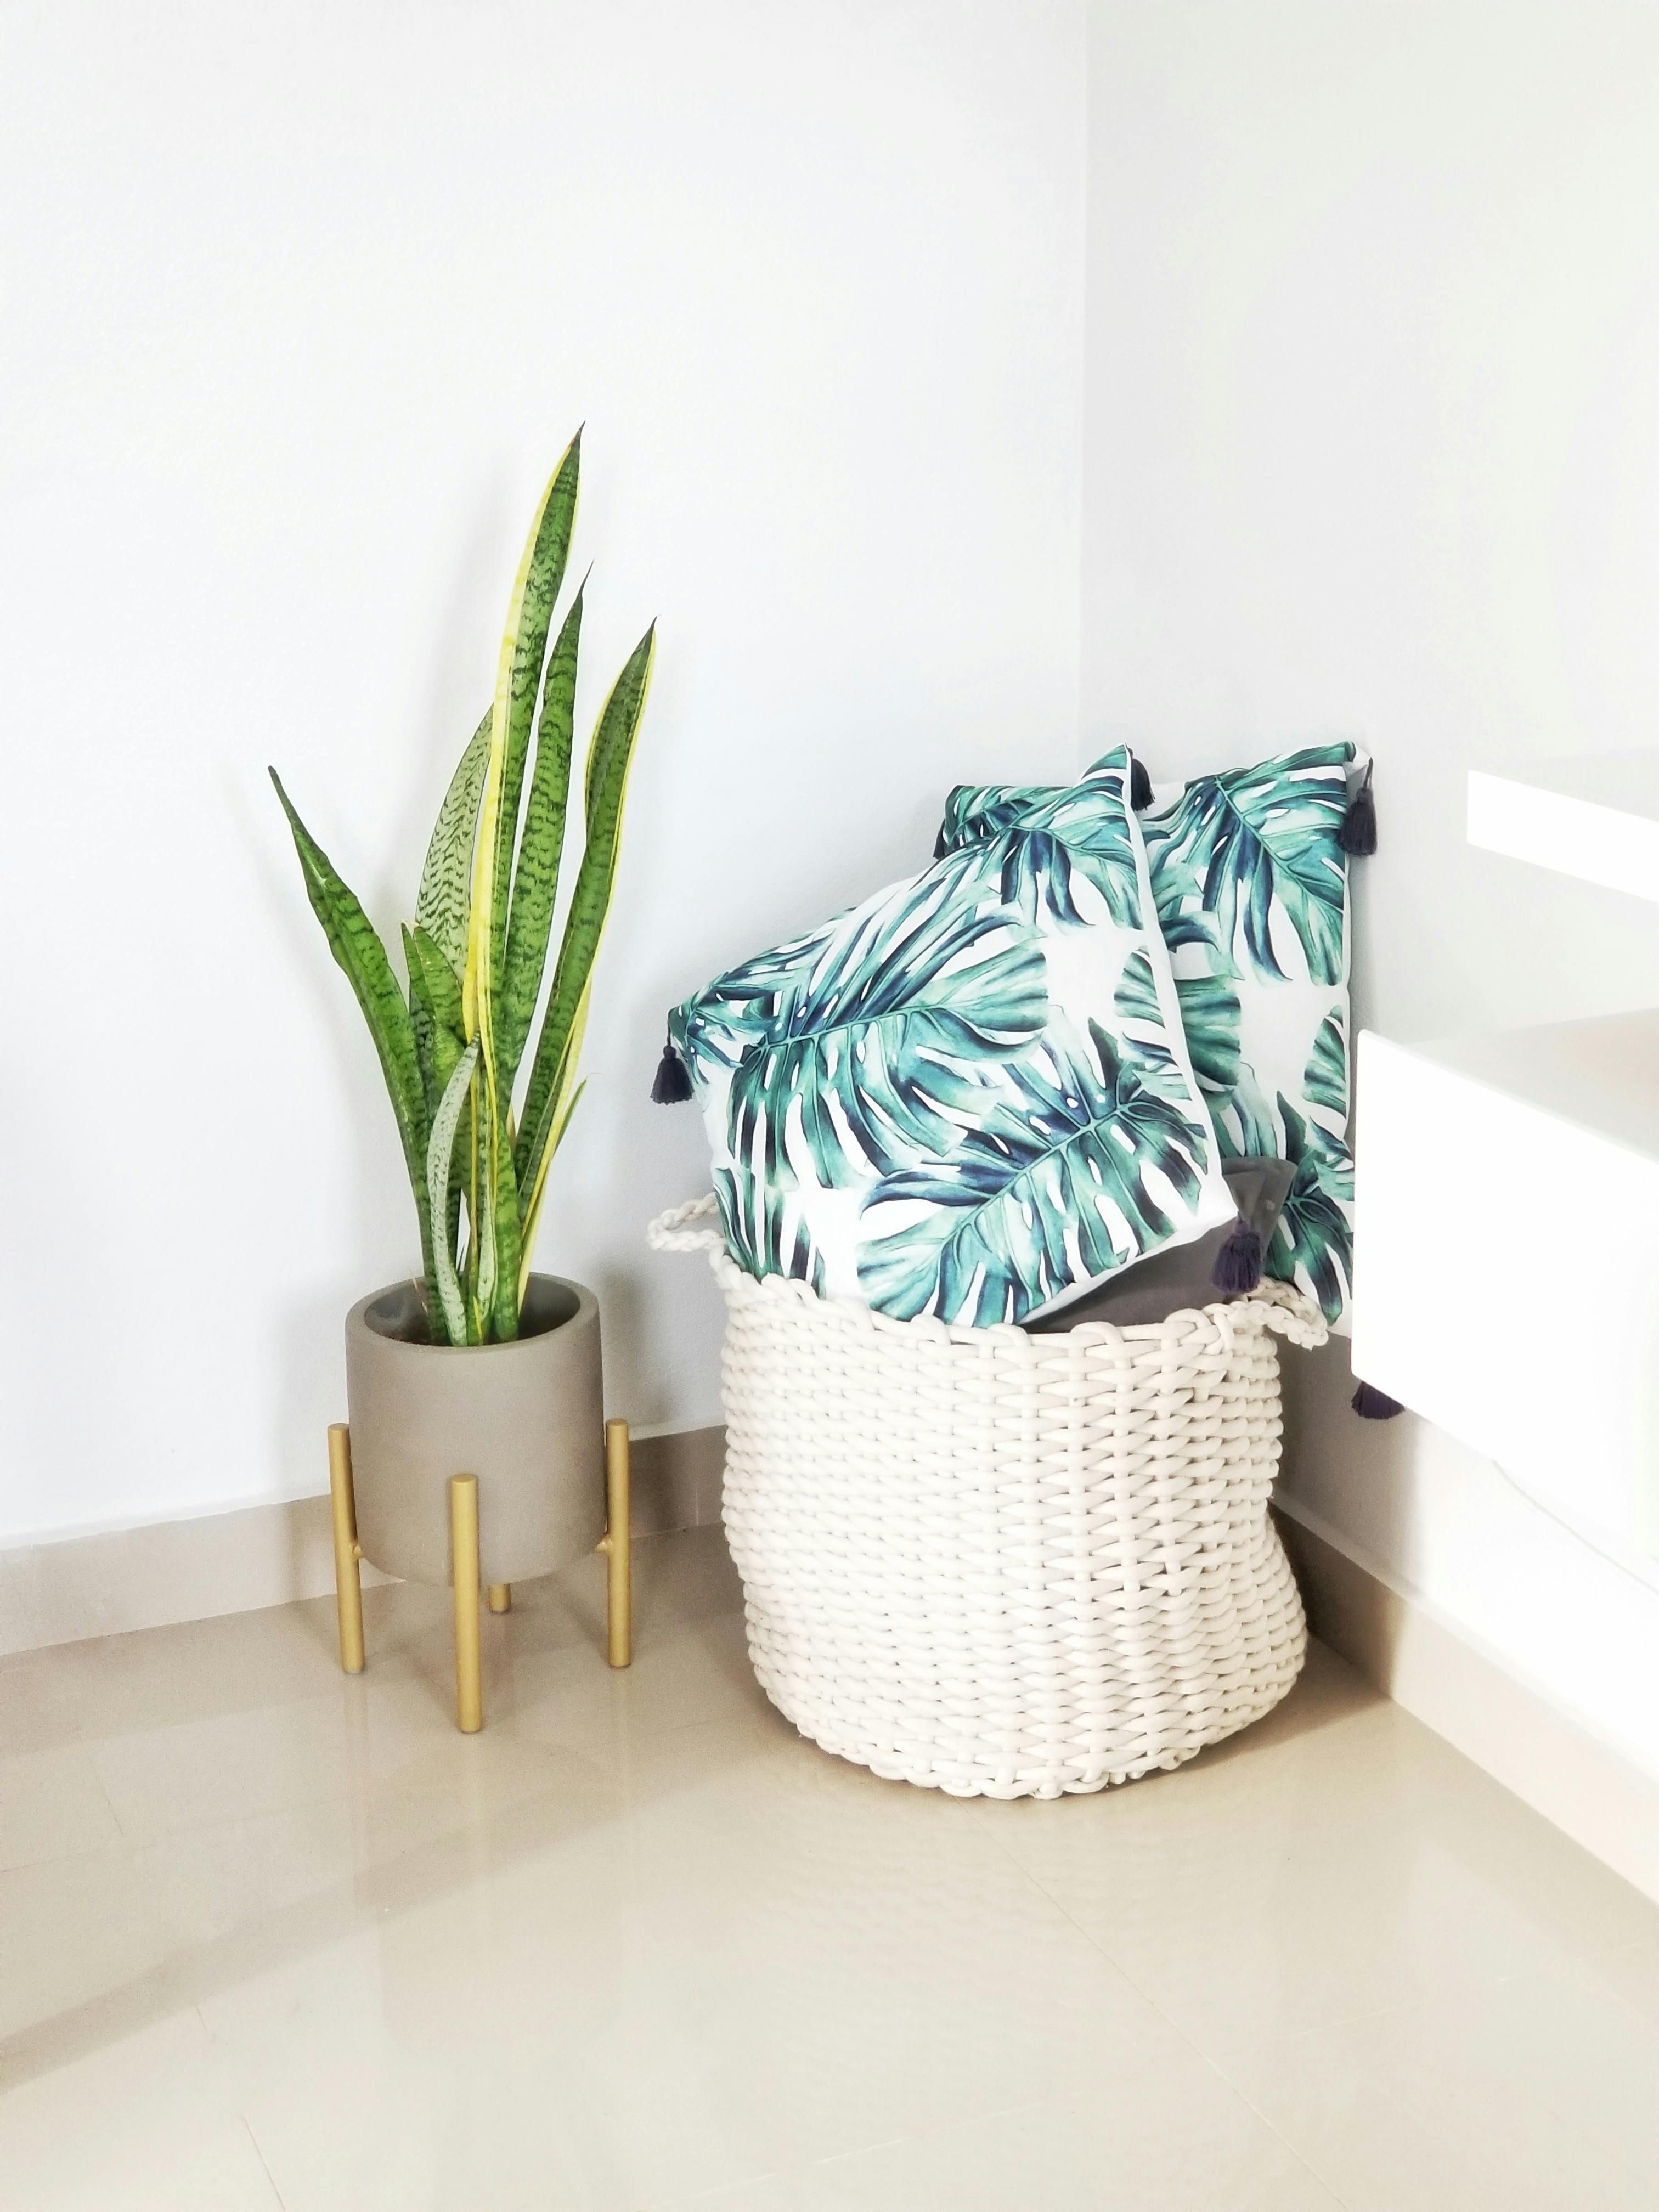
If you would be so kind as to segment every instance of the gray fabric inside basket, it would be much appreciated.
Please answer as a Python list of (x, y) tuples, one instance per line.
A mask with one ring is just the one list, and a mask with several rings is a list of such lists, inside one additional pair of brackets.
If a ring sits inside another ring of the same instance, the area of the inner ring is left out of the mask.
[[(1237, 1224), (1229, 1222), (1182, 1246), (1164, 1249), (1133, 1264), (1064, 1308), (1019, 1324), (1031, 1333), (1060, 1333), (1089, 1322), (1107, 1322), (1121, 1327), (1161, 1322), (1172, 1313), (1224, 1301), (1225, 1296), (1212, 1285), (1212, 1274), (1219, 1251)], [(1291, 1162), (1278, 1158), (1252, 1158), (1224, 1163), (1224, 1174), (1240, 1214), (1257, 1233), (1265, 1255), (1295, 1174)]]

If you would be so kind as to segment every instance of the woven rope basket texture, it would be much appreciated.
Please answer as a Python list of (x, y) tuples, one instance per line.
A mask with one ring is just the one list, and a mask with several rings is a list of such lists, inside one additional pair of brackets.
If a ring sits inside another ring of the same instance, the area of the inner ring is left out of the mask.
[(1057, 1797), (1173, 1767), (1265, 1714), (1296, 1680), (1305, 1651), (1305, 1620), (1289, 1564), (1267, 1510), (1282, 1434), (1275, 1332), (1305, 1346), (1323, 1341), (1326, 1325), (1309, 1301), (1274, 1283), (1249, 1298), (1122, 1329), (1098, 1323), (1051, 1335), (891, 1319), (780, 1277), (755, 1280), (726, 1256), (711, 1195), (659, 1217), (647, 1234), (657, 1249), (705, 1251), (726, 1297), (725, 1529), (744, 1587), (750, 1653), (763, 1688), (804, 1735), (880, 1775), (965, 1796)]

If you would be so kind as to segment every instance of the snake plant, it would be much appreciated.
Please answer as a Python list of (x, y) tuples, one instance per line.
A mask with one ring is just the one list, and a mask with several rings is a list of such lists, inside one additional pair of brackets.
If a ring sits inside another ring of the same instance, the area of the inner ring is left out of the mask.
[(574, 1079), (599, 943), (611, 897), (627, 780), (653, 663), (654, 623), (633, 651), (605, 701), (588, 748), (582, 797), (586, 836), (533, 1051), (526, 1052), (542, 989), (559, 885), (571, 778), (574, 696), (585, 585), (574, 592), (549, 653), (553, 614), (563, 580), (578, 495), (580, 432), (562, 455), (538, 507), (513, 588), (493, 702), (465, 750), (439, 811), (419, 886), (413, 926), (403, 927), (407, 998), (372, 922), (296, 813), (274, 769), (270, 771), (294, 837), (311, 904), (365, 1015), (391, 1096), (419, 1218), (426, 1310), (434, 1342), (470, 1346), (515, 1338), (550, 1163), (581, 1092)]

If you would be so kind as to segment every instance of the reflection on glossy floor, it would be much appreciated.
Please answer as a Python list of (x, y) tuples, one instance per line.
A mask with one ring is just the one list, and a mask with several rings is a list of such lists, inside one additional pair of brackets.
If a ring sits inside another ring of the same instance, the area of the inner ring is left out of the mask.
[(0, 2207), (6, 2212), (616, 2212), (696, 2205), (722, 2212), (1075, 2212), (1650, 2209), (1659, 2200), (1659, 1913), (1323, 1652), (1288, 1704), (1261, 1727), (1176, 1774), (1058, 1805), (964, 1803), (876, 1780), (805, 1745), (762, 1700), (747, 1670), (737, 1588), (714, 1530), (640, 1544), (637, 1664), (613, 1677), (601, 1659), (602, 1563), (517, 1592), (514, 1615), (486, 1621), (487, 1731), (465, 1740), (451, 1725), (448, 1614), (443, 1594), (396, 1587), (368, 1593), (369, 1672), (340, 1677), (327, 1604), (244, 1615), (0, 1661)]

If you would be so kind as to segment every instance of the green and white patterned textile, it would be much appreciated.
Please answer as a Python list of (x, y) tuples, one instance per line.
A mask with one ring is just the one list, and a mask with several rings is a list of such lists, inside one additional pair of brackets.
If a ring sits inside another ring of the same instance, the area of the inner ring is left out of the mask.
[[(1344, 1317), (1352, 1279), (1352, 1164), (1349, 1146), (1347, 859), (1339, 838), (1358, 763), (1353, 745), (1339, 742), (1153, 791), (1152, 804), (1140, 817), (1160, 928), (1172, 963), (1188, 1054), (1224, 1157), (1286, 1157), (1297, 1173), (1267, 1257), (1266, 1272), (1311, 1294), (1333, 1324)], [(1006, 834), (1006, 824), (1050, 795), (1039, 787), (960, 787), (950, 794), (939, 842), (948, 854)]]
[(1195, 1237), (1232, 1215), (1215, 1141), (1186, 1051), (1170, 961), (1158, 927), (1146, 846), (1127, 800), (1128, 755), (1119, 750), (1074, 786), (1042, 793), (994, 832), (966, 841), (917, 876), (878, 893), (823, 926), (731, 971), (674, 1011), (669, 1030), (702, 1103), (728, 1246), (754, 1273), (782, 1273), (892, 1315), (982, 1325), (1022, 1320), (1054, 1307), (1146, 1254)]

